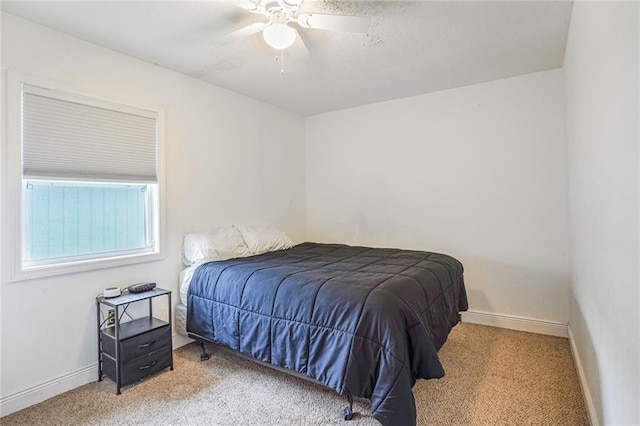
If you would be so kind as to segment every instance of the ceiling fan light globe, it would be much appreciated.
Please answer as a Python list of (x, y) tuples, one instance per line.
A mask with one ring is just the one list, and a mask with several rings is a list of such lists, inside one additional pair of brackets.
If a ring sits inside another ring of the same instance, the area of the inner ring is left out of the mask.
[(292, 28), (284, 24), (278, 23), (267, 26), (263, 31), (263, 37), (266, 43), (273, 48), (279, 50), (287, 49), (294, 43), (296, 36), (296, 31)]

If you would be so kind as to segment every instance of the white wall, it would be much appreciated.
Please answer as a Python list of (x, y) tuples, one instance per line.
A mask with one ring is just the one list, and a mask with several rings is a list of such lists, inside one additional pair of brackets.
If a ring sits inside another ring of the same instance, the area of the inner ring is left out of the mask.
[(575, 2), (573, 10), (565, 59), (566, 124), (568, 144), (570, 212), (571, 226), (570, 239), (571, 259), (570, 326), (587, 384), (587, 396), (597, 423), (610, 425), (640, 425), (640, 318), (638, 314), (639, 290), (639, 253), (638, 241), (639, 223), (638, 144), (639, 86), (640, 14), (638, 3)]
[(307, 119), (307, 232), (310, 240), (421, 249), (449, 253), (463, 261), (471, 310), (567, 323), (568, 252), (566, 166), (561, 70), (554, 70), (314, 116)]
[[(181, 266), (180, 245), (184, 233), (235, 223), (274, 223), (298, 242), (305, 239), (304, 121), (301, 117), (182, 75), (82, 41), (3, 13), (2, 18), (2, 69), (35, 75), (89, 94), (127, 104), (165, 110), (166, 186), (166, 234), (167, 248), (164, 261), (22, 282), (1, 282), (1, 394), (4, 402), (12, 401), (24, 391), (33, 395), (42, 393), (38, 385), (82, 371), (89, 371), (96, 362), (95, 296), (107, 286), (123, 286), (140, 281), (155, 281), (161, 287), (173, 290), (177, 300), (177, 277)], [(3, 137), (2, 157), (5, 162), (6, 142)], [(6, 118), (3, 114), (3, 130), (6, 126)]]
[[(187, 232), (233, 223), (273, 222), (296, 240), (328, 241), (442, 251), (458, 257), (465, 265), (471, 310), (569, 323), (587, 379), (589, 396), (601, 424), (638, 424), (640, 338), (638, 309), (639, 238), (638, 107), (639, 12), (637, 3), (615, 4), (575, 3), (567, 52), (563, 100), (563, 70), (555, 70), (310, 117), (305, 122), (301, 117), (147, 63), (90, 44), (2, 13), (2, 69), (32, 74), (104, 98), (166, 112), (166, 249), (164, 261), (16, 283), (2, 281), (0, 288), (0, 386), (2, 403), (25, 394), (46, 397), (47, 385), (81, 371), (93, 372), (96, 358), (94, 297), (105, 287), (149, 280), (177, 292), (181, 237)], [(6, 141), (3, 132), (0, 172), (5, 170)], [(567, 160), (563, 109), (566, 103), (568, 150)], [(571, 207), (571, 238), (568, 234), (567, 198)], [(570, 239), (572, 268), (568, 262)]]

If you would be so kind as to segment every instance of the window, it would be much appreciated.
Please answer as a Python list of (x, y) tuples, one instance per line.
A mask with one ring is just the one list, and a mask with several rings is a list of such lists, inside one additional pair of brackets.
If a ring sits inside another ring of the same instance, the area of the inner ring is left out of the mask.
[(151, 189), (148, 184), (126, 184), (49, 181), (24, 179), (24, 251), (23, 260), (25, 267), (83, 259), (99, 258), (119, 253), (143, 253), (152, 249), (154, 245), (152, 228)]
[[(18, 275), (25, 277), (62, 273), (142, 260), (146, 257), (159, 253), (159, 113), (94, 99), (72, 93), (53, 90), (20, 82), (20, 175), (22, 187), (19, 220), (20, 225)], [(28, 274), (36, 270), (44, 273)]]

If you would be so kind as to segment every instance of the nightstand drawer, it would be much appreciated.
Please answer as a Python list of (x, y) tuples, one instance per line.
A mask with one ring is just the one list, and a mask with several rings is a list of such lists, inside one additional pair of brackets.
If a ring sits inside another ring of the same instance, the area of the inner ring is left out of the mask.
[(171, 366), (172, 362), (172, 355), (170, 347), (166, 347), (132, 360), (123, 364), (122, 369), (122, 385), (132, 383), (144, 377), (160, 371), (167, 367)]
[[(147, 354), (123, 364), (120, 369), (121, 375), (121, 384), (124, 385), (132, 383), (142, 378), (160, 371), (167, 367), (171, 366), (172, 356), (171, 347), (166, 347)], [(116, 361), (109, 358), (103, 358), (103, 373), (115, 381), (116, 379)]]
[(170, 344), (171, 338), (171, 333), (169, 325), (125, 340), (121, 341), (120, 346), (120, 354), (123, 363), (154, 351)]
[[(120, 360), (124, 362), (155, 350), (168, 344), (171, 339), (171, 333), (169, 324), (154, 318), (152, 319), (145, 318), (125, 323), (121, 327), (121, 334), (127, 337), (120, 337)], [(116, 344), (114, 327), (110, 327), (102, 330), (102, 352), (115, 360), (115, 344)], [(149, 328), (145, 330), (148, 326), (156, 328)], [(129, 353), (130, 349), (134, 353)]]

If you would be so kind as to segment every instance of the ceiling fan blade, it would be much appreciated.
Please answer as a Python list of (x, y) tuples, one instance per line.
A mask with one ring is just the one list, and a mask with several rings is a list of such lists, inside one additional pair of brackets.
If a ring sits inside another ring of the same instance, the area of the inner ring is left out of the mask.
[(235, 5), (248, 11), (254, 13), (265, 14), (266, 10), (259, 0), (229, 0), (230, 3)]
[(241, 40), (251, 36), (262, 31), (266, 25), (266, 23), (260, 23), (255, 23), (232, 32), (216, 40), (216, 44), (223, 45), (227, 45)]
[(353, 16), (335, 15), (308, 13), (304, 13), (297, 16), (297, 21), (300, 26), (307, 28), (321, 29), (341, 31), (367, 33), (371, 20), (369, 17), (359, 17)]
[(288, 50), (291, 55), (294, 59), (306, 59), (310, 58), (310, 54), (299, 32), (296, 30), (296, 38), (292, 46)]

